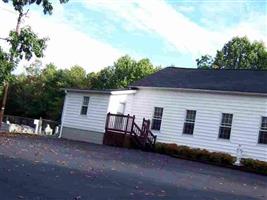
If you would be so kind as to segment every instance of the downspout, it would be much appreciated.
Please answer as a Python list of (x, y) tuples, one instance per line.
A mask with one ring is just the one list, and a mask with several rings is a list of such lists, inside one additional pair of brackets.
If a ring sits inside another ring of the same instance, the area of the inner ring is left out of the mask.
[(64, 114), (66, 105), (67, 91), (68, 90), (64, 90), (65, 94), (63, 108), (62, 112), (61, 121), (60, 133), (58, 137), (59, 138), (63, 137), (62, 136), (63, 127), (64, 119)]

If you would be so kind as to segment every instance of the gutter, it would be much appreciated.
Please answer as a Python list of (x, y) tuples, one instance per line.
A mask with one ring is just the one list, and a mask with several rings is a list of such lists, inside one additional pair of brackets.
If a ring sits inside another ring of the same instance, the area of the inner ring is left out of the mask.
[(247, 96), (258, 96), (267, 97), (267, 93), (263, 93), (247, 92), (231, 91), (215, 90), (197, 89), (180, 88), (176, 88), (158, 87), (154, 87), (136, 86), (128, 86), (132, 89), (145, 89), (158, 90), (175, 91), (186, 92), (203, 93), (220, 94), (240, 95)]
[(101, 94), (113, 95), (126, 94), (132, 94), (136, 93), (136, 90), (132, 89), (127, 89), (115, 90), (117, 89), (111, 90), (96, 90), (80, 89), (63, 88), (61, 89), (65, 91), (65, 93), (71, 92), (76, 93), (82, 93)]

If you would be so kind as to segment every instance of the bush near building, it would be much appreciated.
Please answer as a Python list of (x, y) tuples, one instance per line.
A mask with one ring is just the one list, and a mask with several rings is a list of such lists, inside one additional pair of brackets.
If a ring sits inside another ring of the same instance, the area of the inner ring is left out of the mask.
[(241, 166), (235, 166), (233, 165), (236, 159), (235, 157), (230, 155), (230, 154), (219, 152), (211, 152), (204, 149), (195, 148), (191, 148), (187, 146), (182, 146), (175, 144), (157, 143), (156, 146), (155, 151), (158, 153), (170, 155), (174, 157), (176, 157), (186, 159), (203, 162), (232, 168), (253, 172), (261, 174), (267, 175), (267, 162), (251, 159), (245, 159), (245, 158), (241, 160)]

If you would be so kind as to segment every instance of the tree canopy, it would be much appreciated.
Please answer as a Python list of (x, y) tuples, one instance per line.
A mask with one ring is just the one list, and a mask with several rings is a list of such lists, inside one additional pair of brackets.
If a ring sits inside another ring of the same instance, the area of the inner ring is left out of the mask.
[[(0, 76), (0, 87), (3, 83), (3, 81), (7, 80), (9, 76), (19, 62), (23, 59), (30, 60), (34, 56), (38, 58), (43, 57), (44, 53), (43, 53), (46, 47), (46, 42), (47, 38), (38, 38), (37, 34), (33, 32), (29, 26), (21, 28), (21, 22), (23, 17), (27, 16), (29, 10), (29, 6), (34, 5), (34, 4), (43, 8), (43, 13), (51, 15), (53, 10), (52, 1), (48, 0), (1, 0), (5, 3), (12, 3), (14, 9), (18, 14), (16, 25), (16, 29), (10, 31), (8, 38), (0, 38), (8, 42), (9, 46), (9, 53), (5, 52), (0, 48), (0, 61), (1, 63), (0, 68), (0, 72), (2, 72)], [(68, 2), (68, 0), (59, 0), (60, 3), (64, 3)]]
[(46, 47), (45, 43), (47, 39), (45, 38), (39, 39), (37, 35), (32, 31), (30, 27), (25, 27), (21, 29), (20, 34), (15, 31), (11, 31), (9, 35), (9, 39), (8, 40), (10, 44), (10, 53), (11, 57), (16, 58), (20, 60), (24, 59), (26, 60), (30, 60), (33, 56), (34, 55), (38, 58), (43, 57), (44, 53), (43, 52)]
[(120, 88), (125, 88), (131, 83), (144, 77), (157, 71), (159, 68), (153, 66), (149, 59), (142, 59), (138, 61), (136, 61), (127, 55), (120, 58), (115, 62), (113, 66), (108, 66), (110, 67), (105, 68), (98, 73), (96, 75), (95, 73), (89, 74), (89, 78), (92, 79), (91, 87), (95, 89)]
[(256, 69), (260, 70), (267, 69), (267, 51), (265, 46), (263, 42), (256, 41), (250, 42), (247, 37), (235, 37), (225, 44), (221, 50), (218, 50), (214, 58), (209, 55), (205, 55), (200, 58), (196, 60), (198, 68), (204, 68), (211, 69), (209, 68), (220, 69)]
[(9, 55), (3, 51), (1, 47), (0, 48), (0, 82), (1, 84), (4, 80), (8, 80), (9, 79), (11, 75), (11, 71), (14, 69), (14, 65), (10, 62), (9, 61)]
[[(20, 13), (23, 13), (24, 11), (24, 7), (35, 4), (36, 5), (41, 6), (43, 9), (43, 13), (46, 14), (52, 14), (53, 8), (52, 4), (50, 0), (3, 0), (3, 2), (8, 3), (12, 2), (14, 9)], [(70, 0), (59, 0), (60, 3), (65, 3), (69, 1)]]
[(43, 67), (39, 60), (26, 68), (26, 72), (14, 77), (10, 83), (10, 91), (8, 97), (8, 103), (6, 109), (6, 114), (37, 118), (41, 117), (56, 120), (60, 120), (61, 113), (64, 100), (64, 92), (62, 88), (75, 88), (98, 89), (108, 89), (125, 88), (133, 82), (158, 70), (158, 67), (154, 67), (148, 59), (143, 59), (136, 61), (128, 56), (123, 56), (116, 61), (113, 66), (109, 66), (98, 72), (88, 73), (80, 66), (74, 66), (69, 69), (59, 69), (53, 64), (49, 64)]

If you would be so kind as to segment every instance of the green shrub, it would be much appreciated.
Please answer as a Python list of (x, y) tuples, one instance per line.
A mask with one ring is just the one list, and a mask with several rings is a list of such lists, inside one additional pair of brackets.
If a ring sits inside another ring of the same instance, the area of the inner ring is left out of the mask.
[(156, 146), (156, 152), (164, 154), (173, 155), (188, 159), (196, 160), (200, 161), (216, 163), (217, 164), (230, 165), (234, 162), (234, 158), (230, 155), (225, 153), (215, 152), (210, 152), (204, 149), (195, 148), (191, 148), (187, 146), (179, 146), (176, 144), (171, 144), (157, 143)]
[(226, 165), (232, 165), (235, 160), (236, 159), (232, 156), (226, 153), (216, 152), (209, 152), (209, 161), (212, 162), (221, 164)]
[(247, 159), (242, 159), (241, 162), (242, 165), (245, 169), (267, 175), (267, 162), (251, 159), (248, 159), (246, 158)]
[[(157, 153), (165, 154), (175, 156), (182, 158), (199, 161), (212, 163), (226, 166), (230, 166), (234, 163), (235, 159), (236, 158), (226, 153), (218, 152), (210, 152), (204, 149), (195, 148), (191, 148), (187, 146), (180, 146), (176, 144), (174, 144), (156, 143), (156, 147), (155, 149)], [(239, 169), (258, 173), (267, 175), (267, 162), (251, 159), (242, 159), (241, 162), (242, 165)]]

